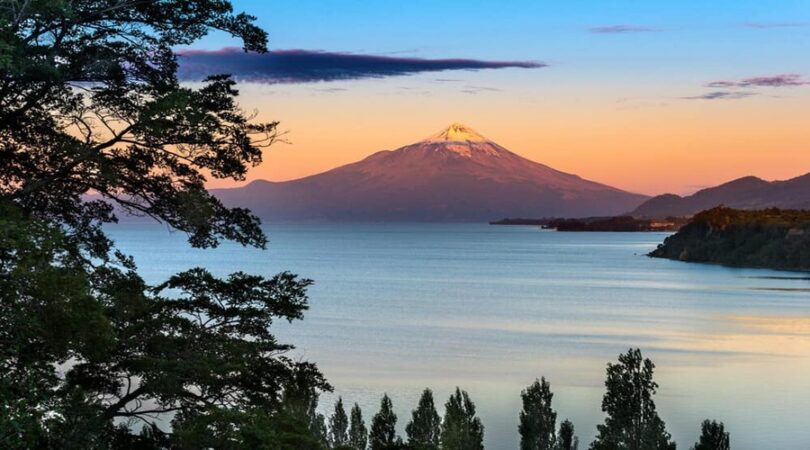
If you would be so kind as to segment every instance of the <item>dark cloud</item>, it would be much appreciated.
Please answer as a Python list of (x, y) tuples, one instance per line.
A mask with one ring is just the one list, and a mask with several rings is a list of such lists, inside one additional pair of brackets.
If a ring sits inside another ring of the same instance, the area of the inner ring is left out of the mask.
[(301, 83), (387, 77), (448, 70), (470, 70), (512, 68), (538, 68), (547, 67), (546, 63), (530, 61), (495, 61), (471, 59), (430, 59), (304, 50), (284, 50), (272, 51), (265, 54), (246, 53), (236, 48), (225, 48), (217, 51), (199, 50), (187, 50), (178, 52), (179, 68), (178, 73), (181, 80), (190, 81), (199, 81), (212, 74), (231, 74), (237, 80), (261, 83)]
[(616, 34), (635, 33), (654, 32), (663, 31), (660, 29), (651, 27), (635, 25), (619, 24), (617, 25), (609, 25), (592, 27), (588, 29), (591, 33), (602, 34)]
[(691, 100), (721, 100), (740, 99), (750, 97), (758, 94), (749, 92), (740, 92), (718, 91), (710, 92), (700, 95), (696, 96), (682, 97), (682, 99)]
[(810, 85), (810, 80), (804, 80), (800, 74), (779, 74), (777, 75), (753, 77), (736, 81), (732, 80), (720, 80), (707, 83), (706, 87), (719, 88), (754, 87), (793, 87), (797, 86)]
[(744, 28), (759, 29), (791, 28), (804, 28), (810, 25), (807, 23), (767, 23), (748, 22), (740, 25)]

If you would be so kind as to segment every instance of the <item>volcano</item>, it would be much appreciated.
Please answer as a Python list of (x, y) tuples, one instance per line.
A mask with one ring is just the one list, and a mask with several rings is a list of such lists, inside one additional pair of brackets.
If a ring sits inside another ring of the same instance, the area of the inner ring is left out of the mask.
[(422, 141), (396, 149), (377, 152), (360, 161), (307, 177), (284, 182), (254, 181), (244, 187), (212, 190), (228, 206), (247, 207), (264, 220), (279, 221), (407, 221), (430, 222), (477, 222), (508, 217), (529, 218), (603, 216), (620, 214), (634, 209), (648, 198), (563, 172), (519, 156), (462, 124), (457, 123)]

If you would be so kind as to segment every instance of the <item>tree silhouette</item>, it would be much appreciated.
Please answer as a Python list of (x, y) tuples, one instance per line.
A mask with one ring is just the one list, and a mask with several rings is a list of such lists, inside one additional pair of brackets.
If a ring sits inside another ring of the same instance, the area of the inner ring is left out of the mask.
[(575, 435), (575, 431), (573, 423), (567, 419), (561, 422), (559, 429), (557, 450), (577, 450), (578, 446), (578, 439)]
[(348, 420), (341, 397), (339, 397), (334, 407), (334, 412), (329, 421), (329, 444), (334, 447), (346, 445), (349, 441), (348, 434)]
[(356, 402), (351, 410), (350, 417), (350, 425), (348, 439), (349, 446), (356, 450), (366, 450), (368, 441), (368, 431), (362, 417), (362, 413), (359, 406)]
[(439, 415), (435, 407), (433, 394), (430, 389), (425, 389), (420, 399), (417, 407), (412, 413), (412, 418), (406, 427), (409, 446), (413, 448), (426, 449), (438, 448), (440, 442), (441, 420)]
[(550, 390), (549, 383), (544, 378), (537, 380), (521, 393), (523, 408), (520, 414), (519, 432), (521, 437), (520, 446), (522, 450), (554, 450), (556, 441), (556, 424), (557, 414), (552, 408), (552, 402), (553, 394)]
[(730, 450), (730, 438), (729, 433), (725, 431), (723, 422), (711, 421), (707, 419), (701, 424), (702, 431), (699, 440), (693, 447), (694, 450)]
[(369, 443), (371, 450), (384, 450), (393, 448), (400, 445), (401, 441), (396, 435), (396, 428), (397, 417), (393, 410), (392, 402), (388, 395), (384, 393), (379, 412), (373, 416), (369, 438)]
[(483, 450), (483, 443), (484, 427), (475, 413), (475, 405), (470, 399), (466, 391), (461, 391), (458, 386), (445, 405), (445, 414), (443, 419), (440, 439), (442, 449), (453, 450)]
[(591, 445), (591, 450), (675, 450), (675, 443), (670, 441), (670, 434), (666, 431), (664, 422), (658, 416), (653, 398), (658, 386), (653, 380), (654, 364), (648, 359), (644, 359), (639, 349), (631, 349), (625, 354), (620, 355), (618, 364), (609, 363), (607, 368), (606, 391), (603, 398), (602, 409), (607, 415), (604, 424), (597, 426), (598, 432), (597, 438)]
[[(242, 180), (249, 168), (260, 163), (262, 151), (276, 136), (276, 123), (256, 123), (238, 107), (233, 80), (218, 74), (196, 86), (181, 85), (176, 76), (177, 62), (172, 48), (188, 45), (216, 30), (241, 40), (245, 51), (266, 51), (266, 33), (254, 25), (252, 16), (234, 13), (229, 0), (67, 0), (5, 2), (0, 10), (0, 252), (0, 431), (0, 448), (95, 448), (99, 443), (120, 448), (151, 445), (205, 447), (255, 448), (265, 442), (286, 442), (296, 448), (309, 448), (312, 437), (308, 427), (281, 406), (287, 385), (304, 383), (314, 390), (330, 389), (314, 365), (284, 356), (293, 346), (279, 342), (270, 330), (275, 322), (301, 320), (307, 307), (307, 281), (286, 272), (270, 278), (237, 273), (221, 279), (200, 268), (165, 275), (166, 282), (154, 287), (143, 282), (132, 259), (118, 252), (102, 228), (122, 212), (151, 217), (187, 234), (192, 247), (208, 248), (227, 240), (261, 248), (267, 243), (257, 218), (244, 209), (228, 209), (204, 189), (207, 178)], [(147, 424), (143, 434), (121, 425), (129, 422)], [(163, 432), (154, 424), (172, 421), (171, 432)]]

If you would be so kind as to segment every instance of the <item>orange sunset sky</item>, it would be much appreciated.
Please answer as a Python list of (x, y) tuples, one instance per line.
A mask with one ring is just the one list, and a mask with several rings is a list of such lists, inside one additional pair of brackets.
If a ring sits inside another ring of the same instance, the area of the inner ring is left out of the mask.
[[(804, 55), (810, 54), (810, 28), (803, 22), (784, 22), (795, 15), (807, 15), (808, 6), (794, 1), (766, 10), (760, 2), (720, 2), (711, 6), (696, 2), (647, 9), (637, 2), (617, 2), (613, 10), (592, 5), (593, 14), (584, 14), (576, 5), (543, 5), (552, 12), (528, 14), (544, 23), (525, 21), (519, 11), (501, 8), (484, 29), (471, 29), (463, 17), (439, 24), (420, 17), (419, 33), (409, 32), (421, 6), (401, 6), (395, 17), (382, 5), (364, 7), (362, 16), (321, 8), (307, 8), (309, 2), (264, 6), (251, 2), (236, 5), (259, 13), (260, 25), (265, 19), (274, 48), (311, 48), (355, 54), (402, 55), (412, 58), (473, 58), (486, 60), (542, 62), (546, 67), (429, 71), (398, 76), (384, 76), (296, 83), (244, 80), (239, 84), (241, 105), (262, 120), (279, 120), (287, 141), (267, 149), (264, 164), (249, 173), (248, 179), (287, 180), (310, 175), (359, 160), (379, 150), (394, 149), (420, 140), (454, 122), (462, 122), (501, 145), (525, 157), (583, 177), (642, 194), (687, 193), (749, 174), (770, 179), (784, 179), (810, 172), (810, 63)], [(472, 2), (468, 14), (481, 17), (494, 10), (492, 2)], [(215, 50), (232, 44), (216, 35), (203, 42), (203, 49)], [(308, 33), (301, 32), (300, 10), (307, 12)], [(234, 182), (214, 181), (212, 187), (233, 186)], [(750, 16), (766, 22), (750, 24)], [(534, 4), (521, 2), (526, 9)]]

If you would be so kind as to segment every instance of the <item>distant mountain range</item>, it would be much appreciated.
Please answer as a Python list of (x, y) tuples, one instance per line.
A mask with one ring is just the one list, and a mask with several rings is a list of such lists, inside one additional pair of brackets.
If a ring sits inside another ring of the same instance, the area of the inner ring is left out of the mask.
[(670, 216), (689, 216), (701, 211), (721, 205), (738, 209), (759, 209), (775, 207), (786, 209), (810, 209), (810, 173), (789, 180), (769, 182), (753, 176), (740, 178), (717, 186), (701, 190), (692, 195), (683, 197), (672, 194), (659, 195), (648, 200), (632, 211), (631, 215), (637, 217), (658, 218)]
[(241, 188), (211, 190), (225, 205), (246, 207), (264, 219), (286, 221), (294, 220), (361, 221), (483, 222), (504, 217), (573, 217), (614, 215), (630, 211), (649, 198), (585, 179), (524, 158), (491, 141), (463, 124), (455, 124), (422, 141), (393, 150), (380, 151), (360, 161), (304, 178), (283, 182), (255, 181)]

